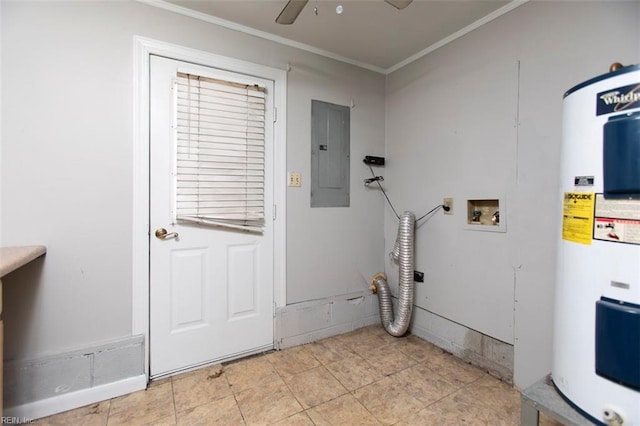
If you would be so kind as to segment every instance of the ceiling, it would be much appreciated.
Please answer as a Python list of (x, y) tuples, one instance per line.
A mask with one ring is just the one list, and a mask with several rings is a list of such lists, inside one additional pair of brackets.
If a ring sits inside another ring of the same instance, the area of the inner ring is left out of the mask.
[[(425, 54), (439, 46), (522, 4), (525, 0), (504, 1), (488, 0), (416, 0), (403, 10), (399, 10), (381, 0), (310, 0), (292, 25), (275, 24), (275, 20), (288, 0), (169, 0), (162, 3), (179, 12), (195, 13), (205, 18), (213, 17), (214, 22), (256, 35), (299, 47), (383, 73), (387, 73)], [(343, 14), (337, 14), (335, 8), (342, 4)]]

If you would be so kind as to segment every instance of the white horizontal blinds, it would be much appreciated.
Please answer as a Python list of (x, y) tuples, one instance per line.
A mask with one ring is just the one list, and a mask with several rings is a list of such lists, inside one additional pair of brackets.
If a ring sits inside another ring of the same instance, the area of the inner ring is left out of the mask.
[(176, 217), (177, 221), (186, 221), (258, 232), (262, 232), (265, 221), (264, 190), (265, 168), (265, 97), (264, 88), (223, 81), (197, 75), (177, 73), (177, 114)]

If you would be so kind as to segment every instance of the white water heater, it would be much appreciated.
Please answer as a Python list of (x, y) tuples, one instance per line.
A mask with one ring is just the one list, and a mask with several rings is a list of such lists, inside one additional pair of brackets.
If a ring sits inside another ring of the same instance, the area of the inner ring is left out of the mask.
[(619, 68), (575, 86), (565, 94), (563, 109), (563, 132), (561, 162), (562, 234), (559, 238), (556, 289), (554, 352), (552, 378), (557, 389), (564, 399), (596, 424), (640, 426), (640, 65)]

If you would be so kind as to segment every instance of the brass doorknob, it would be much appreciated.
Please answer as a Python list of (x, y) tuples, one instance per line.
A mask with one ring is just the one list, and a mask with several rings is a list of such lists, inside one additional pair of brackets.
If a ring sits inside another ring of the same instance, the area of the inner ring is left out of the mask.
[(176, 232), (168, 233), (166, 229), (164, 228), (160, 228), (155, 231), (155, 236), (159, 239), (166, 240), (164, 239), (174, 238), (178, 238), (179, 234)]

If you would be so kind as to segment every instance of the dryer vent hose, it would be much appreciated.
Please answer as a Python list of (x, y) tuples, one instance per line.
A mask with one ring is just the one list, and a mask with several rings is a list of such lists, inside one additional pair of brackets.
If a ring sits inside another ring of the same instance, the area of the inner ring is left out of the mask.
[(408, 328), (412, 313), (414, 294), (414, 240), (415, 216), (412, 212), (406, 211), (401, 215), (396, 242), (393, 250), (390, 254), (391, 258), (399, 263), (399, 289), (397, 318), (394, 315), (392, 295), (384, 273), (378, 273), (372, 278), (371, 285), (373, 292), (378, 294), (381, 318), (382, 324), (387, 332), (393, 336), (400, 337), (404, 335)]

